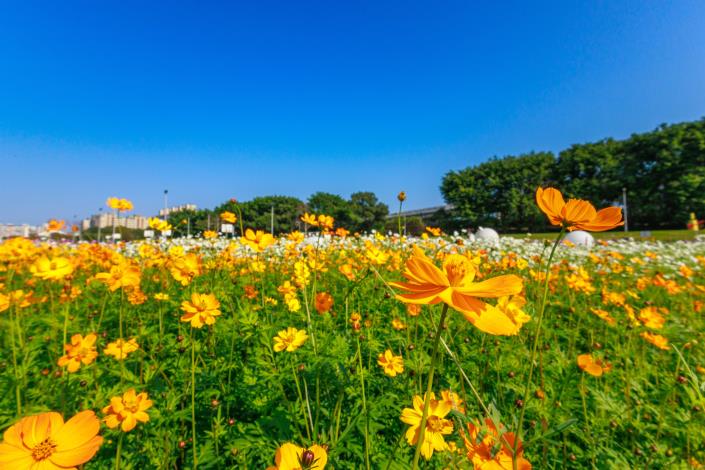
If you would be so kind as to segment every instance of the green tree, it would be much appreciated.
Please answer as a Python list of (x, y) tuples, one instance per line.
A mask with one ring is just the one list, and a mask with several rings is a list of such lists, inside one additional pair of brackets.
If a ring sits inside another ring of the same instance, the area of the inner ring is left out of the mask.
[(350, 228), (352, 221), (352, 213), (351, 204), (340, 196), (334, 194), (323, 192), (316, 192), (308, 198), (308, 211), (317, 214), (324, 214), (334, 217), (336, 227)]
[[(286, 196), (266, 196), (254, 198), (250, 201), (239, 203), (242, 214), (243, 224), (245, 228), (259, 229), (267, 231), (271, 231), (272, 211), (274, 216), (274, 233), (284, 233), (303, 228), (299, 219), (305, 210), (305, 206), (303, 202), (297, 198)], [(234, 202), (229, 201), (219, 206), (215, 209), (215, 213), (219, 214), (224, 211), (228, 210), (237, 214)]]
[(442, 180), (441, 191), (446, 201), (454, 206), (451, 219), (455, 227), (440, 227), (447, 231), (464, 226), (469, 227), (487, 226), (502, 230), (521, 231), (534, 230), (545, 225), (545, 221), (534, 203), (534, 197), (537, 186), (548, 184), (552, 178), (552, 171), (555, 160), (554, 155), (549, 152), (531, 153), (518, 156), (496, 157), (485, 163), (458, 171), (450, 171)]
[(383, 230), (389, 210), (387, 205), (379, 201), (373, 192), (356, 192), (351, 195), (349, 203), (350, 204), (352, 220), (350, 230), (358, 232), (362, 232), (369, 231), (373, 229), (379, 230)]

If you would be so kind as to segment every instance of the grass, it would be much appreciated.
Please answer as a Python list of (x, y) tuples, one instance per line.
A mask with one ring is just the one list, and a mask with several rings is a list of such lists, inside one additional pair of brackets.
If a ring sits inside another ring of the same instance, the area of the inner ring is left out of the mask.
[[(695, 232), (691, 230), (655, 230), (651, 231), (610, 231), (606, 232), (592, 233), (593, 237), (598, 240), (612, 240), (630, 238), (645, 241), (669, 241), (694, 240), (697, 235), (705, 235), (705, 232)], [(551, 240), (555, 238), (557, 232), (546, 232), (544, 233), (520, 234), (506, 234), (505, 236), (516, 238), (527, 238), (535, 240), (546, 239)]]

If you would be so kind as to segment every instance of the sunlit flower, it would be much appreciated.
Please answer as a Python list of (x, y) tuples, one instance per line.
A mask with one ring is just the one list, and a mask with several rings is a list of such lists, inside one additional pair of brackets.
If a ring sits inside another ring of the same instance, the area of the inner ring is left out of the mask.
[(95, 345), (97, 338), (96, 334), (90, 333), (84, 337), (80, 334), (76, 334), (71, 337), (71, 343), (64, 345), (65, 353), (57, 362), (60, 367), (68, 366), (67, 370), (71, 373), (78, 371), (82, 365), (89, 365), (95, 360), (98, 355)]
[(659, 313), (657, 308), (652, 306), (641, 309), (639, 313), (638, 318), (647, 328), (654, 329), (662, 329), (665, 322), (665, 318)]
[(623, 225), (621, 208), (615, 206), (606, 208), (596, 211), (593, 205), (587, 201), (576, 199), (569, 199), (566, 204), (560, 191), (553, 188), (538, 188), (536, 194), (536, 200), (539, 207), (548, 217), (552, 225), (564, 227), (568, 230), (605, 231)]
[(277, 335), (274, 338), (274, 351), (281, 352), (285, 350), (288, 352), (294, 352), (305, 343), (308, 338), (308, 336), (304, 330), (299, 330), (293, 327), (288, 327), (287, 329), (279, 331)]
[(486, 418), (483, 426), (475, 422), (467, 423), (467, 433), (460, 431), (465, 446), (467, 459), (472, 462), (474, 469), (491, 470), (513, 470), (515, 458), (518, 470), (529, 470), (533, 467), (523, 456), (523, 447), (520, 442), (517, 448), (516, 457), (513, 450), (516, 438), (512, 432), (500, 432), (490, 418)]
[(476, 268), (467, 257), (455, 254), (448, 255), (443, 264), (443, 271), (436, 267), (420, 248), (414, 245), (412, 257), (406, 262), (406, 268), (403, 274), (409, 282), (391, 282), (390, 286), (408, 291), (397, 295), (398, 299), (404, 302), (418, 304), (433, 304), (444, 302), (461, 313), (480, 330), (494, 335), (507, 335), (516, 334), (518, 327), (513, 318), (497, 308), (490, 308), (478, 298), (500, 297), (518, 294), (523, 288), (522, 279), (514, 275), (503, 275), (479, 282), (473, 282), (476, 274)]
[(194, 253), (189, 253), (185, 255), (173, 256), (169, 264), (169, 270), (174, 279), (181, 283), (182, 286), (186, 286), (197, 276), (201, 274), (202, 270), (202, 265), (200, 257)]
[(67, 258), (59, 257), (50, 258), (43, 256), (30, 266), (30, 270), (35, 277), (46, 280), (60, 280), (70, 275), (74, 270), (74, 266)]
[(138, 288), (141, 280), (141, 273), (139, 267), (129, 262), (125, 261), (111, 267), (109, 272), (102, 272), (95, 275), (95, 279), (107, 285), (110, 291), (115, 291), (120, 288)]
[(194, 292), (191, 297), (191, 301), (183, 301), (181, 305), (181, 310), (185, 312), (180, 321), (186, 322), (190, 322), (192, 327), (200, 328), (206, 325), (211, 325), (215, 323), (217, 316), (221, 315), (220, 309), (220, 303), (213, 294), (202, 294)]
[(216, 231), (210, 230), (205, 230), (202, 234), (203, 238), (206, 239), (214, 239), (218, 237), (218, 233)]
[(230, 224), (234, 224), (237, 220), (237, 216), (233, 213), (229, 211), (225, 211), (220, 214), (220, 216), (221, 220)]
[(663, 350), (668, 350), (669, 348), (668, 343), (668, 339), (661, 335), (652, 333), (647, 331), (645, 331), (640, 334), (640, 336), (653, 345)]
[(397, 196), (397, 200), (398, 198), (399, 202), (403, 202), (406, 200), (407, 196), (405, 192), (404, 191), (400, 191)]
[[(431, 393), (429, 404), (428, 416), (421, 449), (421, 453), (427, 461), (432, 457), (434, 451), (443, 451), (449, 447), (442, 436), (453, 433), (453, 424), (451, 420), (445, 418), (447, 414), (452, 410), (451, 406), (447, 401), (435, 399), (435, 395)], [(413, 408), (404, 408), (401, 415), (401, 420), (410, 426), (405, 435), (407, 441), (410, 445), (415, 446), (419, 440), (420, 428), (423, 412), (424, 404), (424, 400), (421, 396), (415, 395), (413, 399)]]
[(324, 292), (321, 292), (316, 295), (315, 300), (315, 307), (318, 313), (322, 314), (328, 312), (332, 308), (334, 301), (332, 296), (328, 293)]
[(264, 251), (268, 247), (275, 243), (275, 239), (271, 234), (263, 232), (262, 230), (257, 230), (256, 232), (248, 228), (245, 232), (245, 236), (240, 238), (242, 244), (248, 246), (254, 251), (259, 253)]
[(2, 312), (6, 310), (10, 307), (10, 297), (0, 292), (0, 312)]
[(396, 375), (401, 374), (404, 370), (404, 362), (402, 356), (395, 356), (389, 348), (383, 353), (379, 354), (378, 359), (378, 364), (383, 370), (385, 374), (391, 377), (395, 377)]
[(65, 226), (66, 222), (62, 220), (50, 219), (47, 223), (46, 231), (51, 232), (58, 232), (62, 230)]
[(327, 452), (325, 448), (315, 444), (307, 448), (300, 447), (292, 443), (285, 443), (276, 451), (275, 458), (275, 466), (268, 467), (267, 470), (323, 470), (327, 463)]
[(100, 422), (93, 411), (87, 410), (78, 413), (66, 422), (58, 412), (48, 412), (23, 418), (5, 431), (0, 446), (0, 467), (9, 470), (48, 470), (73, 469), (89, 461), (95, 455), (104, 440), (99, 434)]
[(400, 331), (406, 329), (406, 325), (402, 320), (398, 318), (394, 318), (391, 323), (393, 329), (397, 331)]
[(148, 398), (148, 394), (144, 392), (137, 394), (134, 389), (130, 389), (121, 396), (112, 397), (109, 405), (103, 408), (102, 412), (105, 416), (103, 420), (108, 427), (112, 429), (119, 426), (123, 432), (128, 432), (135, 428), (138, 422), (146, 423), (150, 420), (149, 416), (146, 412), (154, 403)]
[(109, 343), (103, 351), (105, 355), (109, 355), (114, 357), (115, 359), (120, 360), (124, 359), (131, 353), (138, 350), (139, 346), (137, 343), (135, 337), (127, 341), (120, 338), (113, 342)]
[(612, 365), (609, 363), (600, 359), (594, 359), (591, 354), (582, 354), (577, 357), (577, 363), (580, 368), (581, 369), (589, 374), (594, 376), (599, 377), (608, 372), (612, 369)]
[(165, 232), (173, 229), (171, 225), (168, 221), (155, 217), (149, 219), (149, 227), (160, 232)]

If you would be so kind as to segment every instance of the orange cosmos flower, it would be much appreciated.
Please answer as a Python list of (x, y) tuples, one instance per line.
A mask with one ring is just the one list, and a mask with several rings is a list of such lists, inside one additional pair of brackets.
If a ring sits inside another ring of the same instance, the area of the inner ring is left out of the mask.
[(268, 467), (267, 470), (323, 470), (327, 462), (327, 453), (326, 448), (315, 444), (308, 448), (303, 448), (291, 443), (285, 443), (276, 451), (275, 458), (275, 466)]
[(652, 344), (660, 349), (665, 350), (669, 349), (668, 343), (668, 339), (661, 335), (655, 334), (645, 331), (640, 334), (641, 337)]
[(473, 282), (477, 269), (467, 257), (456, 254), (449, 255), (444, 262), (442, 271), (426, 256), (420, 248), (414, 245), (412, 257), (407, 261), (403, 275), (409, 282), (391, 282), (390, 286), (409, 291), (395, 296), (401, 301), (414, 304), (433, 304), (444, 302), (464, 315), (464, 317), (482, 331), (496, 335), (509, 335), (516, 334), (518, 330), (515, 320), (500, 308), (490, 308), (478, 298), (493, 298), (519, 294), (523, 287), (522, 279), (515, 275), (502, 275), (479, 282)]
[(63, 257), (57, 257), (50, 259), (45, 256), (43, 256), (30, 266), (30, 270), (33, 274), (35, 276), (45, 280), (60, 280), (68, 276), (74, 271), (74, 267), (68, 259)]
[(612, 365), (610, 363), (606, 362), (601, 359), (594, 359), (591, 354), (582, 354), (577, 357), (577, 361), (578, 365), (581, 369), (589, 374), (594, 376), (599, 377), (608, 372), (612, 369)]
[(61, 220), (51, 219), (47, 224), (47, 231), (50, 232), (56, 232), (60, 231), (64, 228), (66, 224), (65, 221)]
[(97, 337), (95, 333), (89, 333), (85, 338), (80, 334), (76, 334), (71, 337), (71, 343), (64, 345), (66, 354), (59, 358), (58, 363), (60, 367), (68, 366), (68, 372), (72, 373), (78, 371), (82, 365), (90, 365), (98, 355), (96, 351), (95, 344)]
[(315, 302), (315, 307), (317, 311), (321, 314), (328, 312), (332, 307), (334, 302), (333, 298), (330, 294), (325, 292), (321, 292), (316, 295)]
[(182, 301), (181, 308), (185, 313), (180, 320), (184, 322), (190, 322), (192, 327), (200, 328), (204, 325), (211, 325), (215, 323), (215, 317), (221, 315), (219, 302), (213, 294), (202, 294), (194, 292), (191, 297), (191, 301)]
[(0, 312), (2, 312), (10, 308), (10, 297), (0, 292)]
[(394, 377), (404, 372), (404, 364), (402, 356), (395, 356), (389, 348), (386, 351), (378, 356), (378, 364), (383, 370), (385, 374), (391, 377)]
[(106, 415), (103, 420), (108, 427), (112, 429), (120, 426), (123, 432), (129, 432), (136, 426), (137, 422), (145, 423), (149, 421), (149, 416), (146, 412), (153, 404), (146, 392), (137, 394), (134, 389), (130, 389), (122, 395), (111, 398), (110, 405), (103, 408), (102, 413)]
[(88, 461), (94, 456), (104, 440), (98, 435), (100, 423), (93, 411), (87, 410), (78, 413), (66, 422), (59, 413), (49, 412), (23, 418), (4, 432), (4, 439), (0, 445), (0, 468), (11, 470), (38, 469), (47, 470), (74, 469)]
[(403, 202), (406, 200), (407, 196), (405, 192), (403, 191), (402, 191), (398, 193), (397, 198), (400, 201), (398, 202)]
[(516, 438), (512, 432), (499, 432), (491, 419), (486, 418), (484, 424), (474, 423), (468, 423), (467, 428), (468, 433), (461, 432), (466, 450), (466, 456), (472, 462), (475, 469), (500, 470), (512, 470), (515, 458), (518, 470), (529, 470), (533, 467), (523, 456), (523, 447), (521, 443), (517, 446), (517, 452), (515, 457), (513, 450)]
[(564, 227), (568, 230), (605, 231), (623, 225), (621, 207), (609, 207), (597, 211), (592, 204), (587, 201), (576, 199), (569, 199), (566, 204), (560, 191), (553, 188), (538, 188), (536, 194), (536, 200), (539, 207), (548, 217), (552, 225)]

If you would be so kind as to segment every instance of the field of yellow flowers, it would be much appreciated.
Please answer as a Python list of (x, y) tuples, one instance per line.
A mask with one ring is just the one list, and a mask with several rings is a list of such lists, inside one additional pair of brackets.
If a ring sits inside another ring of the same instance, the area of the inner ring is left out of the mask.
[[(669, 243), (621, 241), (601, 242), (593, 249), (505, 237), (496, 243), (470, 241), (431, 229), (420, 239), (388, 234), (351, 235), (326, 216), (304, 215), (312, 231), (278, 237), (249, 228), (236, 237), (218, 236), (115, 244), (38, 243), (17, 237), (0, 243), (0, 431), (0, 469), (216, 469), (220, 468), (341, 469), (473, 468), (481, 469), (578, 468), (699, 468), (705, 460), (705, 239)], [(603, 231), (620, 225), (622, 215), (616, 207), (598, 211), (585, 201), (565, 201), (556, 190), (538, 190), (537, 203), (557, 229), (556, 240), (567, 230)]]

